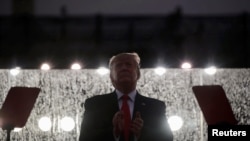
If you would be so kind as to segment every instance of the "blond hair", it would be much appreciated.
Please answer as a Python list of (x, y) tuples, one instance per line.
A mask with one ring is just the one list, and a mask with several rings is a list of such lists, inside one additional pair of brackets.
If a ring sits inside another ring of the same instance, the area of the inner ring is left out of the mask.
[(132, 56), (137, 64), (139, 69), (140, 65), (140, 59), (139, 55), (135, 52), (131, 52), (133, 53), (121, 53), (111, 57), (109, 61), (109, 68), (111, 68), (113, 63), (115, 59), (121, 56), (125, 55)]

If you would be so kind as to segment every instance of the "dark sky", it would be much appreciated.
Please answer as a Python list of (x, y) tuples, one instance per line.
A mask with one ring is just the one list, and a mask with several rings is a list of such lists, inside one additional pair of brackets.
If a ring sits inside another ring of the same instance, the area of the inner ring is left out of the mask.
[[(218, 16), (225, 15), (237, 15), (246, 12), (250, 13), (250, 0), (180, 0), (69, 0), (34, 0), (34, 15), (38, 17), (41, 16), (48, 16), (61, 17), (62, 6), (66, 8), (66, 12), (69, 17), (100, 14), (107, 15), (116, 15), (120, 16), (127, 15), (133, 16), (138, 15), (161, 15), (173, 13), (177, 7), (181, 8), (184, 15)], [(163, 46), (158, 49), (151, 47), (145, 48), (141, 48), (142, 44), (135, 47), (127, 48), (126, 45), (117, 45), (117, 47), (103, 48), (99, 48), (79, 49), (84, 47), (84, 45), (77, 45), (77, 43), (70, 45), (70, 49), (66, 47), (68, 45), (62, 45), (61, 48), (57, 47), (55, 48), (46, 46), (46, 43), (41, 42), (41, 47), (31, 48), (25, 45), (21, 48), (22, 45), (14, 45), (17, 47), (5, 46), (6, 45), (0, 47), (1, 55), (1, 68), (9, 67), (12, 65), (22, 65), (22, 62), (26, 62), (26, 66), (36, 67), (31, 63), (35, 63), (38, 67), (41, 62), (48, 60), (52, 62), (56, 66), (60, 66), (67, 68), (73, 61), (78, 59), (84, 63), (88, 67), (96, 67), (99, 65), (105, 64), (106, 66), (108, 60), (112, 55), (121, 51), (137, 51), (141, 56), (143, 60), (143, 67), (153, 67), (158, 63), (163, 63), (176, 62), (173, 64), (167, 64), (171, 67), (178, 67), (181, 62), (185, 60), (185, 51), (187, 47), (182, 47), (181, 49), (168, 47), (166, 51)], [(249, 53), (250, 52), (243, 49), (249, 42), (249, 30), (244, 37), (248, 42), (237, 49), (224, 48), (223, 51), (218, 49), (218, 52), (225, 52), (225, 54), (212, 51), (209, 53), (209, 49), (204, 49), (208, 52), (205, 54), (188, 52), (196, 57), (191, 58), (197, 63), (197, 66), (201, 67), (200, 63), (202, 63), (201, 58), (214, 60), (208, 57), (211, 54), (218, 55), (220, 61), (226, 58), (231, 64), (227, 67), (239, 67), (250, 66), (250, 61), (246, 59)], [(11, 15), (12, 9), (11, 0), (0, 0), (0, 16)], [(228, 42), (229, 47), (231, 43), (236, 44), (231, 46), (243, 45), (240, 41)], [(1, 36), (5, 36), (6, 32), (3, 33), (1, 29)], [(2, 24), (1, 28), (5, 28), (6, 25)], [(249, 22), (246, 26), (249, 28)], [(181, 54), (177, 54), (176, 52), (181, 52)], [(210, 46), (209, 42), (206, 46)], [(198, 50), (194, 46), (193, 49)], [(237, 33), (237, 30), (232, 32)], [(56, 55), (49, 55), (51, 54), (58, 54)], [(15, 36), (14, 34), (9, 36)], [(38, 55), (44, 55), (41, 57)], [(224, 66), (228, 66), (225, 63)], [(20, 36), (25, 36), (25, 34)], [(73, 51), (71, 50), (73, 46)]]
[[(250, 0), (34, 0), (34, 11), (35, 15), (60, 15), (60, 10), (62, 6), (66, 6), (69, 15), (74, 15), (97, 14), (97, 13), (108, 14), (165, 14), (173, 11), (178, 6), (182, 7), (184, 14), (223, 14), (240, 13), (243, 11), (250, 12)], [(13, 0), (0, 0), (0, 14), (10, 14), (12, 9), (11, 2)]]

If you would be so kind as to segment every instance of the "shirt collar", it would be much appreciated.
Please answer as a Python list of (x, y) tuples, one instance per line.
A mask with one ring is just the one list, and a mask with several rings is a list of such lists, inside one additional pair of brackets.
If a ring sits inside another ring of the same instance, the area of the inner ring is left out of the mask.
[[(134, 91), (131, 91), (128, 95), (130, 99), (130, 100), (135, 101), (136, 91), (137, 90), (132, 90)], [(117, 95), (118, 101), (123, 95), (123, 93), (116, 89), (115, 91)]]

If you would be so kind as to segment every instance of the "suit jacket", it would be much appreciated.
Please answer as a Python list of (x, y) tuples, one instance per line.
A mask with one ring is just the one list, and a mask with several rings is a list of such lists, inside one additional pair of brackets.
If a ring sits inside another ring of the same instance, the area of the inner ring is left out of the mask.
[[(85, 110), (81, 127), (80, 138), (79, 136), (79, 141), (115, 141), (114, 137), (113, 132), (112, 120), (114, 115), (119, 109), (117, 98), (117, 96), (115, 92), (112, 93), (95, 96), (86, 100), (85, 103)], [(166, 107), (164, 102), (152, 98), (146, 97), (141, 95), (137, 92), (134, 105), (134, 116), (135, 112), (139, 111), (144, 122), (143, 128), (141, 134), (141, 136), (138, 141), (173, 141), (173, 135), (169, 127), (165, 114), (165, 109)]]

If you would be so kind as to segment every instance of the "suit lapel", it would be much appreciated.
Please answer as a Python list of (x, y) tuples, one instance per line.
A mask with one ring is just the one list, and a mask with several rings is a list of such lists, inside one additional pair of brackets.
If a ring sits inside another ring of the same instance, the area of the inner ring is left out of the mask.
[(114, 92), (110, 94), (110, 98), (108, 98), (108, 102), (110, 103), (110, 107), (109, 107), (113, 113), (117, 113), (115, 112), (119, 111), (119, 107), (116, 93)]
[(146, 107), (146, 103), (143, 96), (141, 95), (137, 92), (137, 94), (135, 100), (134, 107), (133, 116), (133, 120), (135, 118), (136, 112), (140, 112), (141, 114), (141, 116), (144, 112)]
[[(134, 108), (133, 115), (133, 119), (135, 118), (136, 112), (140, 112), (141, 114), (142, 116), (144, 112), (145, 114), (146, 106), (147, 106), (145, 100), (144, 96), (143, 96), (139, 93), (137, 92), (135, 99)], [(115, 91), (111, 93), (110, 92), (110, 97), (108, 98), (108, 102), (110, 106), (109, 107), (111, 110), (113, 114), (117, 112), (118, 110), (119, 112), (119, 107), (117, 97), (117, 93), (116, 95)]]

